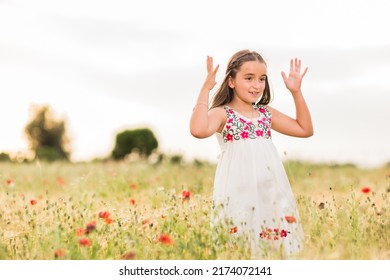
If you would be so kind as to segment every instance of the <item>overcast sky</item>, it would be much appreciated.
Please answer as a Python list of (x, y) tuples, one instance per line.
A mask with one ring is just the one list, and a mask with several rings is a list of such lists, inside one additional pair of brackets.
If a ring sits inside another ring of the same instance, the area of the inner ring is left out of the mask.
[(206, 74), (205, 57), (210, 54), (221, 67), (217, 78), (220, 85), (229, 57), (237, 51), (246, 48), (259, 51), (266, 59), (274, 96), (272, 106), (290, 115), (295, 115), (291, 95), (284, 87), (280, 71), (288, 71), (289, 59), (296, 56), (310, 69), (304, 79), (303, 89), (314, 120), (315, 135), (308, 139), (293, 138), (273, 133), (273, 139), (283, 159), (301, 159), (331, 162), (351, 162), (365, 166), (376, 166), (390, 161), (390, 134), (389, 130), (390, 110), (390, 37), (387, 30), (390, 25), (390, 1), (335, 0), (327, 1), (298, 0), (294, 1), (199, 1), (159, 0), (141, 1), (114, 1), (78, 0), (58, 1), (0, 0), (0, 128), (2, 132), (0, 139), (0, 152), (26, 151), (28, 144), (22, 132), (30, 117), (29, 110), (31, 104), (49, 104), (58, 115), (66, 120), (71, 141), (73, 160), (85, 160), (108, 155), (112, 150), (116, 133), (124, 129), (150, 127), (159, 139), (161, 151), (167, 153), (182, 153), (189, 159), (194, 157), (215, 161), (220, 149), (214, 136), (203, 140), (193, 138), (189, 133), (188, 124), (192, 109)]

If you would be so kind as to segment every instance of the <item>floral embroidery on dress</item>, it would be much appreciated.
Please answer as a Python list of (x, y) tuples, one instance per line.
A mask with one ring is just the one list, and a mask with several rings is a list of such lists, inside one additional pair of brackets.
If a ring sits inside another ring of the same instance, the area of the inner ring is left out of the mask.
[(261, 115), (252, 121), (239, 116), (237, 112), (227, 106), (223, 106), (227, 113), (227, 121), (225, 126), (222, 132), (224, 142), (231, 142), (239, 140), (254, 139), (261, 137), (267, 139), (271, 138), (271, 125), (272, 121), (271, 112), (265, 106), (261, 105), (256, 105), (255, 108)]

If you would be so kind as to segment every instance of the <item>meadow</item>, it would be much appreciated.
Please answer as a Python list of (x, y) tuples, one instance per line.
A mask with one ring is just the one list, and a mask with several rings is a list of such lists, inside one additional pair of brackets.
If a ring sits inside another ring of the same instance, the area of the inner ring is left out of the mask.
[[(0, 259), (21, 260), (32, 260), (69, 259), (76, 260), (95, 259), (99, 260), (120, 259), (153, 260), (179, 259), (184, 260), (251, 259), (245, 240), (231, 238), (232, 233), (227, 229), (216, 237), (210, 226), (210, 219), (215, 165), (205, 162), (180, 163), (167, 160), (159, 164), (150, 164), (145, 161), (139, 160), (131, 162), (51, 163), (38, 162), (32, 163), (0, 163)], [(390, 165), (371, 169), (363, 169), (350, 165), (329, 165), (289, 161), (284, 164), (298, 203), (305, 235), (305, 248), (296, 259), (390, 259)], [(266, 252), (263, 259), (278, 259), (283, 258), (274, 252)]]

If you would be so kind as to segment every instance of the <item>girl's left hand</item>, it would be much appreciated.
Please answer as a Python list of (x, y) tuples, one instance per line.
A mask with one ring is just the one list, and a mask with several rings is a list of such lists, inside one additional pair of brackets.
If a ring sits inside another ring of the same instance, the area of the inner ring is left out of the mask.
[(301, 60), (300, 60), (296, 58), (295, 59), (291, 59), (290, 63), (290, 67), (289, 76), (287, 77), (285, 73), (282, 71), (281, 73), (285, 84), (287, 88), (291, 93), (295, 93), (299, 91), (300, 91), (301, 87), (302, 80), (306, 73), (308, 69), (308, 67), (307, 66), (301, 75), (300, 71), (301, 73)]

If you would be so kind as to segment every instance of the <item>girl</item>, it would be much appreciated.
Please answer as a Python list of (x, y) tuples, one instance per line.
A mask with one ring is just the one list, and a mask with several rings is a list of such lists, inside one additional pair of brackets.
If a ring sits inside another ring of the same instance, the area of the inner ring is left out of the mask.
[(249, 236), (251, 241), (252, 254), (262, 253), (271, 248), (276, 249), (286, 256), (290, 256), (299, 252), (303, 245), (303, 234), (296, 202), (281, 160), (271, 140), (271, 128), (278, 132), (295, 137), (308, 137), (313, 135), (311, 116), (301, 91), (301, 82), (307, 71), (307, 67), (301, 73), (301, 61), (297, 59), (291, 60), (289, 76), (282, 72), (282, 77), (287, 88), (292, 94), (296, 109), (296, 119), (292, 118), (269, 106), (271, 95), (267, 74), (267, 66), (263, 58), (256, 51), (242, 50), (233, 55), (228, 64), (223, 82), (214, 96), (210, 110), (208, 104), (210, 91), (216, 84), (215, 78), (219, 65), (214, 68), (212, 57), (207, 57), (207, 76), (200, 92), (190, 120), (190, 133), (197, 138), (204, 138), (216, 134), (221, 150), (214, 181), (214, 209), (212, 223), (216, 226), (228, 221), (228, 230), (233, 234)]

